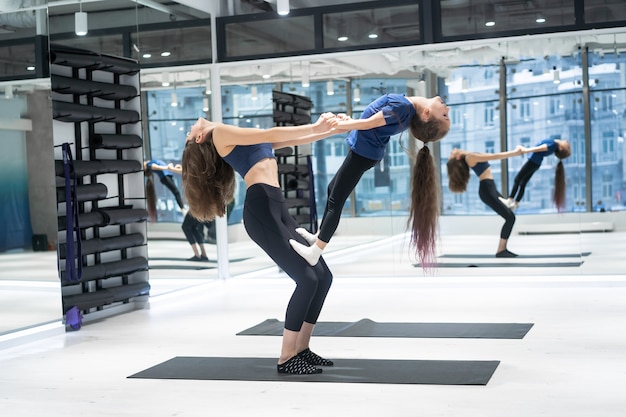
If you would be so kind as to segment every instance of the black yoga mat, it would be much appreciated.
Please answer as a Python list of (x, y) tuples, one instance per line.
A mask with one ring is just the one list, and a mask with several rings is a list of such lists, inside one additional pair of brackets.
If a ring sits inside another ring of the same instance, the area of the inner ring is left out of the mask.
[[(355, 322), (318, 322), (315, 327), (313, 335), (318, 336), (347, 337), (379, 337), (402, 338), (479, 338), (502, 339), (522, 339), (534, 324), (530, 323), (389, 323), (379, 323), (366, 318)], [(239, 335), (256, 335), (281, 336), (283, 332), (284, 322), (274, 319), (268, 319), (263, 322), (236, 334)]]
[(424, 360), (339, 359), (334, 359), (335, 366), (323, 368), (323, 373), (312, 375), (297, 375), (279, 374), (276, 369), (277, 358), (191, 357), (176, 357), (128, 377), (129, 378), (160, 379), (215, 380), (258, 381), (359, 383), (400, 384), (467, 385), (486, 385), (497, 368), (499, 361)]
[[(536, 268), (572, 267), (580, 267), (584, 262), (537, 262), (539, 263), (531, 262), (481, 262), (461, 261), (456, 263), (446, 262), (437, 262), (435, 267), (440, 268), (461, 268), (474, 267), (491, 268), (506, 267), (504, 268), (513, 267)], [(421, 264), (417, 263), (412, 265), (415, 267), (421, 267)]]
[[(584, 252), (580, 253), (560, 254), (523, 254), (518, 255), (515, 259), (533, 259), (548, 258), (546, 259), (555, 258), (577, 258), (589, 256), (592, 252)], [(470, 258), (493, 259), (498, 259), (492, 254), (443, 254), (437, 258), (449, 258), (453, 259)]]

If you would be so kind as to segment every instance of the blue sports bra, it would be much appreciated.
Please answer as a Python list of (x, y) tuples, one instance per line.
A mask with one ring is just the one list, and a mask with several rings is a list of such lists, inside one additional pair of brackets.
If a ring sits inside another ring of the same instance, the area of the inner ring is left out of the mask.
[(258, 162), (267, 158), (274, 158), (273, 150), (271, 143), (261, 143), (263, 144), (245, 145), (238, 145), (233, 148), (233, 150), (226, 156), (222, 158), (230, 165), (243, 177), (244, 177), (251, 168)]
[(489, 163), (485, 161), (486, 162), (479, 162), (471, 168), (475, 173), (478, 177), (490, 167), (490, 165)]

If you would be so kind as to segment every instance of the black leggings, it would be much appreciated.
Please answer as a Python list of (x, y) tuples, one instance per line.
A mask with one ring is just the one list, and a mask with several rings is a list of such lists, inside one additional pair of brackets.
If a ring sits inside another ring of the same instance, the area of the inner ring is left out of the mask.
[(505, 220), (505, 222), (501, 230), (500, 237), (507, 240), (510, 236), (516, 219), (513, 211), (501, 202), (498, 197), (502, 197), (500, 193), (497, 190), (493, 179), (482, 179), (479, 184), (479, 196), (482, 201)]
[(368, 159), (350, 151), (341, 166), (328, 186), (328, 195), (325, 209), (320, 226), (319, 239), (325, 242), (329, 242), (336, 230), (338, 226), (344, 205), (350, 194), (355, 188), (364, 173), (375, 165), (379, 161)]
[(186, 238), (190, 244), (200, 244), (204, 243), (204, 231), (205, 223), (198, 220), (188, 213), (187, 213), (184, 218), (182, 225), (182, 229), (184, 233)]
[(259, 245), (280, 268), (296, 282), (296, 287), (288, 304), (285, 317), (285, 329), (293, 331), (300, 331), (302, 325), (305, 321), (312, 324), (316, 323), (328, 292), (331, 287), (333, 276), (322, 257), (315, 266), (312, 266), (293, 250), (289, 243), (289, 239), (293, 239), (303, 244), (308, 244), (294, 229), (300, 227), (289, 212), (281, 189), (264, 184), (254, 184), (247, 189), (243, 212), (243, 220), (246, 231), (252, 240)]
[(180, 209), (183, 209), (184, 207), (183, 199), (179, 190), (175, 184), (174, 180), (173, 180), (172, 176), (167, 176), (167, 175), (160, 178), (160, 182), (170, 190), (174, 196)]
[(535, 163), (530, 160), (527, 160), (520, 170), (516, 177), (515, 175), (513, 188), (508, 198), (513, 198), (516, 202), (520, 202), (523, 197), (525, 190), (527, 184), (533, 175), (541, 166)]

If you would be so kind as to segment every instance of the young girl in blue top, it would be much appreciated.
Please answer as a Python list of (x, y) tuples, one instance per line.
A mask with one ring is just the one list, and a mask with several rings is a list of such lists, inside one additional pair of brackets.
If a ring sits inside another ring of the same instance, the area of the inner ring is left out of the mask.
[(297, 284), (289, 302), (286, 313), (281, 352), (277, 366), (278, 373), (303, 374), (313, 374), (323, 372), (318, 366), (330, 366), (334, 363), (317, 355), (310, 350), (309, 344), (313, 330), (332, 282), (332, 274), (323, 259), (313, 267), (293, 251), (288, 243), (289, 239), (295, 239), (305, 242), (294, 230), (299, 226), (289, 212), (279, 183), (278, 166), (272, 149), (305, 144), (336, 134), (337, 117), (325, 112), (315, 124), (271, 128), (266, 130), (231, 126), (200, 119), (193, 126), (188, 136), (182, 159), (182, 170), (184, 190), (191, 214), (204, 222), (226, 214), (226, 202), (232, 200), (235, 185), (234, 170), (238, 172), (243, 178), (247, 188), (243, 213), (244, 226), (249, 235)]
[(544, 157), (554, 154), (559, 160), (555, 172), (555, 187), (553, 197), (553, 201), (559, 212), (562, 211), (565, 205), (565, 194), (566, 190), (564, 166), (562, 161), (571, 155), (571, 147), (568, 141), (554, 136), (550, 138), (542, 140), (533, 147), (525, 149), (525, 153), (529, 153), (528, 159), (514, 179), (513, 187), (508, 199), (502, 199), (507, 206), (513, 209), (517, 208), (524, 194), (526, 185), (534, 174), (540, 167)]
[(452, 150), (447, 163), (447, 167), (450, 191), (454, 193), (462, 193), (466, 191), (470, 175), (469, 169), (472, 169), (479, 179), (479, 196), (482, 201), (506, 221), (501, 230), (499, 243), (495, 256), (508, 258), (518, 256), (507, 249), (507, 243), (512, 231), (515, 221), (515, 215), (509, 207), (498, 199), (502, 197), (496, 188), (489, 161), (503, 159), (523, 154), (525, 148), (518, 146), (515, 150), (493, 154), (470, 152), (456, 148)]
[[(310, 246), (302, 244), (294, 240), (290, 242), (293, 248), (297, 252), (312, 265), (316, 264), (322, 252), (337, 229), (344, 204), (364, 173), (383, 158), (386, 146), (392, 136), (407, 130), (416, 138), (425, 143), (435, 142), (443, 138), (450, 129), (449, 109), (440, 97), (428, 98), (417, 96), (407, 97), (401, 94), (385, 94), (368, 105), (363, 112), (360, 119), (340, 121), (339, 126), (343, 129), (351, 129), (346, 141), (350, 147), (347, 157), (328, 186), (328, 198), (318, 234), (314, 235), (303, 228), (298, 228), (297, 232), (305, 238)], [(439, 210), (439, 194), (436, 170), (427, 146), (423, 146), (417, 155), (412, 178), (412, 191), (409, 221), (411, 225), (411, 240), (423, 265), (429, 265), (435, 262), (435, 235)]]

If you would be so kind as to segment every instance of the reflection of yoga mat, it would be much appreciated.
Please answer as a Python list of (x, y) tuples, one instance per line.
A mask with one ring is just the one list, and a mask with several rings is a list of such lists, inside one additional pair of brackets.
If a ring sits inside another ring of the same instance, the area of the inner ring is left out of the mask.
[[(455, 268), (478, 267), (492, 268), (495, 267), (522, 267), (526, 268), (537, 267), (543, 268), (562, 267), (580, 267), (584, 262), (543, 262), (539, 263), (511, 262), (494, 262), (484, 263), (467, 261), (465, 262), (452, 263), (438, 262), (436, 263), (435, 267), (440, 268)], [(421, 264), (417, 263), (412, 265), (415, 267), (421, 267)], [(513, 257), (508, 259), (514, 259)]]
[(167, 361), (130, 376), (128, 378), (166, 379), (261, 381), (304, 382), (372, 383), (385, 384), (423, 384), (446, 385), (486, 385), (497, 368), (499, 361), (457, 361), (435, 360), (390, 360), (368, 359), (335, 359), (335, 366), (323, 368), (323, 373), (312, 375), (297, 375), (279, 374), (276, 370), (277, 358), (239, 358), (217, 357), (176, 357)]
[[(185, 258), (165, 257), (149, 257), (150, 262), (151, 261), (177, 261), (196, 262), (201, 264), (206, 262), (189, 261)], [(247, 257), (249, 258), (231, 258), (230, 257), (229, 262), (237, 262), (247, 260), (252, 258)], [(209, 259), (209, 263), (216, 263), (217, 261), (213, 259)]]
[[(515, 258), (516, 259), (522, 258), (523, 259), (555, 258), (577, 258), (589, 256), (592, 252), (581, 252), (583, 253), (563, 254), (546, 254), (520, 255)], [(498, 259), (502, 258), (497, 258), (492, 254), (445, 254), (438, 257), (439, 258), (479, 258)]]
[[(315, 327), (313, 335), (318, 336), (349, 337), (383, 337), (406, 338), (479, 338), (502, 339), (522, 339), (534, 324), (530, 323), (379, 323), (366, 318), (355, 322), (318, 322)], [(283, 332), (284, 322), (274, 319), (269, 319), (257, 325), (236, 334), (239, 335), (258, 335), (281, 336)]]
[(149, 269), (154, 270), (200, 270), (215, 269), (216, 266), (205, 265), (208, 263), (195, 262), (195, 265), (160, 265), (154, 266), (150, 264)]

